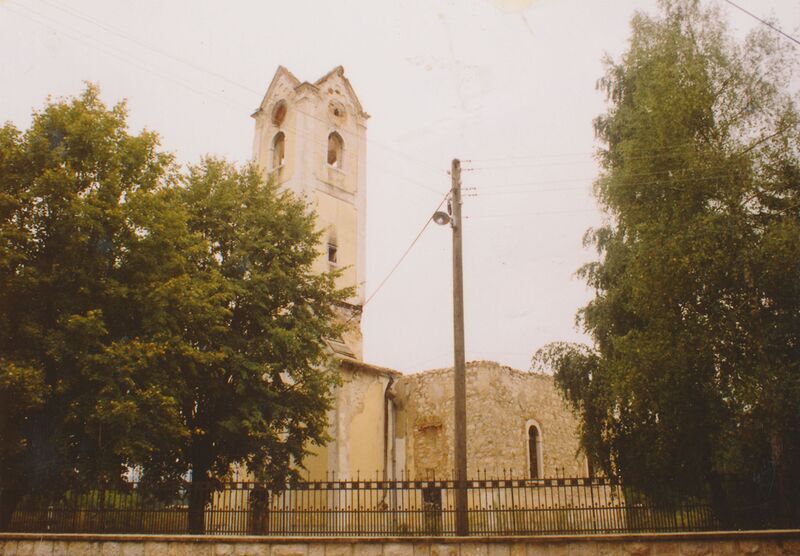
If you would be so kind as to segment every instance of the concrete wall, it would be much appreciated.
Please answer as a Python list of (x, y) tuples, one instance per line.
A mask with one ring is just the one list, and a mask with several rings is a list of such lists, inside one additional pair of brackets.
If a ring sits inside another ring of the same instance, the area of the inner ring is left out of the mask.
[[(549, 376), (518, 371), (492, 362), (481, 361), (467, 363), (467, 430), (468, 474), (474, 478), (478, 470), (487, 472), (489, 476), (502, 476), (504, 470), (513, 470), (515, 478), (529, 476), (528, 441), (528, 426), (535, 421), (540, 431), (541, 476), (550, 477), (558, 475), (587, 476), (586, 458), (579, 453), (578, 423)], [(453, 466), (453, 369), (440, 369), (401, 377), (394, 387), (395, 401), (398, 406), (396, 436), (399, 457), (403, 460), (405, 469), (411, 477), (428, 478), (434, 473), (438, 477), (449, 477)]]
[(75, 535), (44, 535), (0, 533), (0, 554), (7, 556), (87, 556), (92, 555), (115, 556), (372, 556), (553, 556), (582, 555), (586, 556), (617, 555), (657, 556), (664, 555), (720, 556), (753, 555), (762, 556), (785, 555), (800, 555), (800, 530), (775, 532), (739, 532), (683, 534), (599, 536), (585, 537), (474, 538), (466, 540), (450, 538), (336, 539), (287, 539), (244, 537), (237, 538), (173, 536)]

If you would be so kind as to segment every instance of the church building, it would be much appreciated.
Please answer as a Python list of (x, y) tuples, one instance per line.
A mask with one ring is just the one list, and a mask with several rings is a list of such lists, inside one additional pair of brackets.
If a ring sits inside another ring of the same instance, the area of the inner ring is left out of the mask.
[[(353, 296), (337, 308), (341, 318), (351, 325), (343, 337), (327, 341), (340, 364), (342, 383), (334, 393), (334, 405), (328, 414), (331, 443), (316, 450), (303, 462), (310, 480), (341, 479), (421, 479), (453, 477), (453, 369), (439, 369), (409, 375), (363, 362), (360, 317), (365, 300), (367, 123), (369, 119), (341, 65), (312, 83), (301, 81), (281, 65), (277, 71), (258, 109), (252, 115), (256, 122), (252, 156), (266, 177), (304, 198), (316, 213), (322, 237), (316, 271), (341, 270), (338, 286), (353, 288)], [(579, 452), (577, 422), (549, 376), (515, 370), (492, 362), (482, 361), (467, 363), (467, 451), (469, 476), (502, 477), (504, 473), (523, 477), (585, 476), (588, 471), (585, 456)]]

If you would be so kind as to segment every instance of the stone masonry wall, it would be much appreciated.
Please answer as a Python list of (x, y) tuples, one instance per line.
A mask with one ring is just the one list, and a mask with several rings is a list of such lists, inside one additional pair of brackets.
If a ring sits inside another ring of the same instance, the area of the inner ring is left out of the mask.
[(655, 556), (665, 555), (722, 556), (754, 555), (759, 556), (800, 555), (800, 531), (773, 532), (732, 532), (697, 534), (630, 535), (582, 537), (476, 538), (463, 539), (457, 538), (329, 539), (285, 539), (246, 537), (239, 538), (172, 536), (143, 537), (119, 535), (43, 535), (0, 533), (0, 554), (7, 556), (88, 556), (93, 555), (112, 556), (407, 556), (563, 556), (580, 554), (585, 556), (620, 555)]
[[(529, 477), (527, 425), (534, 420), (540, 429), (543, 476), (585, 476), (587, 472), (585, 457), (579, 453), (578, 422), (549, 376), (519, 371), (493, 362), (480, 361), (467, 363), (467, 436), (468, 474), (474, 478), (478, 471), (497, 477), (512, 470), (515, 477)], [(405, 440), (405, 459), (397, 464), (412, 478), (451, 477), (453, 465), (453, 369), (440, 369), (401, 377), (394, 388), (397, 411), (396, 437)]]

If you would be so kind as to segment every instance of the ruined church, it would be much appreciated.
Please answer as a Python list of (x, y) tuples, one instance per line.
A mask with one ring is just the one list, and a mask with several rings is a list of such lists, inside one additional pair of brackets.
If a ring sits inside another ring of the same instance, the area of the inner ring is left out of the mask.
[[(365, 291), (366, 221), (366, 137), (368, 116), (340, 65), (314, 82), (301, 81), (284, 67), (279, 67), (254, 115), (253, 158), (267, 178), (305, 198), (316, 213), (322, 237), (316, 270), (340, 269), (339, 287), (353, 287), (354, 295), (337, 310), (352, 325), (342, 338), (328, 341), (340, 364), (342, 383), (334, 393), (334, 405), (328, 414), (330, 443), (314, 452), (304, 463), (310, 480), (343, 479), (428, 479), (453, 477), (453, 369), (436, 369), (409, 375), (363, 362), (360, 323)], [(576, 419), (559, 394), (551, 377), (512, 369), (493, 362), (481, 361), (467, 364), (467, 451), (469, 476), (499, 477), (512, 472), (515, 478), (537, 478), (559, 476), (585, 476), (588, 472), (586, 458), (579, 451)]]

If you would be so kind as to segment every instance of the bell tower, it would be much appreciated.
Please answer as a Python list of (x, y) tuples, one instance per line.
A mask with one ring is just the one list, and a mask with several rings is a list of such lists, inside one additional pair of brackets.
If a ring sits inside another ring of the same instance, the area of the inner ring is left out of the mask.
[(365, 265), (366, 175), (366, 122), (369, 116), (363, 109), (341, 66), (337, 67), (313, 83), (300, 81), (281, 65), (277, 70), (259, 107), (252, 115), (255, 120), (253, 158), (266, 178), (304, 198), (316, 213), (322, 237), (315, 268), (319, 273), (339, 268), (342, 272), (336, 284), (340, 287), (353, 287), (354, 294), (339, 310), (341, 318), (354, 324), (341, 340), (330, 340), (331, 346), (340, 356), (362, 360), (361, 312), (364, 303)]

